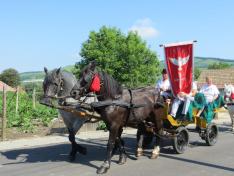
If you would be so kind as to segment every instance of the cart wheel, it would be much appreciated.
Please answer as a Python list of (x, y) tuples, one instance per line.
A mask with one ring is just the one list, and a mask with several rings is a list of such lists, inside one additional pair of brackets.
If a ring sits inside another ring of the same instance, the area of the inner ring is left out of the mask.
[(176, 131), (177, 136), (173, 139), (173, 147), (176, 153), (180, 154), (184, 153), (184, 152), (186, 149), (188, 145), (189, 141), (189, 135), (188, 131), (185, 127), (181, 126), (177, 128)]
[(216, 124), (212, 123), (208, 125), (206, 129), (206, 135), (205, 139), (208, 146), (212, 146), (217, 142), (218, 136), (218, 128)]

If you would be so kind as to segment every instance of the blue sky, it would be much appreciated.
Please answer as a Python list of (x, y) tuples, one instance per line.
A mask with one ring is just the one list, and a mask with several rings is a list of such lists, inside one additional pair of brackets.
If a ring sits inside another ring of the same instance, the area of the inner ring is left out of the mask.
[(163, 60), (163, 49), (158, 46), (159, 44), (191, 40), (195, 39), (199, 41), (195, 45), (195, 56), (216, 57), (230, 59), (234, 59), (234, 1), (230, 0), (205, 0), (198, 0), (194, 1), (190, 0), (87, 0), (80, 1), (76, 0), (33, 0), (0, 0), (0, 72), (8, 68), (14, 68), (20, 72), (31, 71), (42, 71), (45, 65), (50, 69), (62, 66), (71, 65), (80, 60), (79, 52), (82, 43), (88, 39), (88, 35), (91, 30), (98, 31), (100, 27), (104, 25), (118, 28), (126, 33), (130, 30), (137, 30), (149, 47), (159, 55)]

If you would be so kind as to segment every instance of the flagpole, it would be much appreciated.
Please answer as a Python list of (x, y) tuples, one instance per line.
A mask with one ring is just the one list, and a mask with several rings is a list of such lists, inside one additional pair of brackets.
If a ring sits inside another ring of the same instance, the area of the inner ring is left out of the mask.
[(195, 40), (191, 41), (179, 42), (176, 43), (166, 44), (160, 44), (159, 47), (164, 47), (174, 45), (179, 45), (177, 44), (181, 45), (189, 43), (197, 43), (197, 40)]

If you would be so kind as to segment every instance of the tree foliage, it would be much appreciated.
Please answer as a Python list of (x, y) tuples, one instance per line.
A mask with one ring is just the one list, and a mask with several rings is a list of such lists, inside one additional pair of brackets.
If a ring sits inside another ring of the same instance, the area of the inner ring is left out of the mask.
[(18, 71), (12, 68), (11, 68), (4, 70), (0, 75), (0, 80), (9, 85), (9, 86), (16, 87), (20, 84), (20, 77)]
[(194, 79), (197, 80), (198, 80), (199, 77), (201, 73), (201, 70), (199, 68), (195, 67), (194, 72)]
[(229, 68), (233, 65), (226, 63), (218, 62), (214, 62), (216, 63), (210, 64), (208, 65), (208, 69), (222, 69)]
[(74, 72), (75, 74), (79, 74), (80, 70), (91, 61), (96, 60), (100, 69), (105, 71), (116, 79), (120, 82), (128, 87), (136, 87), (155, 83), (156, 78), (160, 73), (159, 62), (155, 52), (151, 51), (147, 46), (145, 41), (143, 41), (137, 33), (130, 32), (126, 35), (122, 33), (119, 29), (115, 28), (111, 28), (103, 26), (98, 32), (92, 31), (90, 32), (88, 40), (82, 44), (82, 48), (80, 54), (82, 56), (82, 60), (76, 64)]

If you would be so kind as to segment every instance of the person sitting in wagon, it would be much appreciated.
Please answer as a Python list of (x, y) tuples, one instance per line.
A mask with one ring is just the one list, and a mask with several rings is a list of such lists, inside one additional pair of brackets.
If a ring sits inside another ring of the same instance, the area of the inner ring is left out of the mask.
[[(206, 79), (206, 83), (202, 86), (199, 92), (200, 93), (204, 94), (206, 100), (206, 104), (211, 103), (217, 98), (218, 98), (219, 92), (218, 88), (212, 83), (212, 79), (211, 78), (207, 76), (205, 79)], [(197, 116), (200, 116), (203, 109), (202, 109), (198, 112)]]
[(206, 79), (206, 83), (202, 86), (198, 94), (196, 95), (194, 104), (199, 104), (197, 103), (199, 99), (204, 99), (204, 101), (202, 102), (200, 102), (200, 107), (198, 108), (199, 110), (196, 116), (200, 117), (205, 118), (208, 123), (213, 119), (214, 112), (212, 111), (216, 108), (224, 106), (224, 100), (222, 96), (220, 96), (220, 93), (216, 85), (213, 84), (211, 78), (207, 76), (205, 79)]
[(161, 97), (162, 95), (165, 100), (167, 99), (170, 99), (171, 97), (171, 87), (170, 82), (168, 78), (167, 70), (164, 68), (161, 73), (162, 73), (162, 79), (161, 79), (156, 83), (156, 87), (155, 88), (158, 93), (159, 91), (161, 95)]
[(220, 94), (218, 89), (217, 86), (212, 83), (212, 79), (211, 78), (207, 76), (205, 79), (206, 79), (206, 83), (202, 86), (199, 92), (204, 94), (205, 97), (207, 101), (207, 103), (211, 103), (212, 102), (216, 99), (218, 98), (219, 94)]
[(182, 109), (180, 117), (180, 120), (186, 120), (186, 116), (188, 112), (191, 101), (194, 101), (194, 97), (197, 92), (197, 86), (196, 82), (193, 82), (192, 85), (192, 89), (190, 93), (188, 94), (187, 94), (183, 92), (178, 93), (177, 97), (174, 99), (172, 105), (170, 115), (174, 118), (176, 118), (177, 113), (180, 105), (183, 103), (184, 103)]

